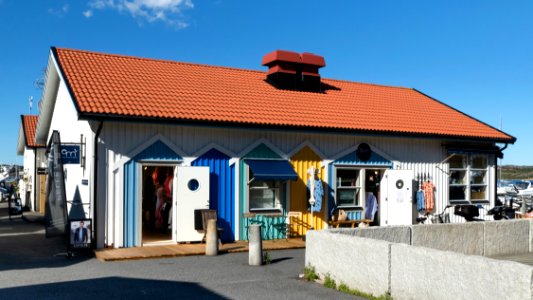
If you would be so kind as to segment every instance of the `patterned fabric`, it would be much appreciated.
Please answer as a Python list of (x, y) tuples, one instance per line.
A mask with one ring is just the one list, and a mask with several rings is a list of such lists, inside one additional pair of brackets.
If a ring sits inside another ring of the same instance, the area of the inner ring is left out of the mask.
[(377, 200), (373, 193), (367, 191), (367, 195), (365, 205), (365, 219), (370, 220), (374, 220), (375, 213), (377, 212), (378, 208)]
[(320, 212), (321, 210), (323, 195), (324, 194), (322, 181), (319, 179), (314, 180), (312, 188), (311, 184), (311, 180), (309, 178), (308, 181), (307, 185), (309, 192), (313, 188), (313, 196), (315, 200), (315, 201), (314, 205), (310, 206), (310, 210), (313, 212)]
[(425, 204), (424, 191), (420, 189), (416, 193), (416, 199), (417, 209), (420, 213), (421, 212), (425, 210)]
[(429, 212), (433, 210), (434, 208), (434, 191), (435, 187), (431, 181), (426, 181), (422, 186), (422, 187), (424, 194), (424, 198), (425, 210)]

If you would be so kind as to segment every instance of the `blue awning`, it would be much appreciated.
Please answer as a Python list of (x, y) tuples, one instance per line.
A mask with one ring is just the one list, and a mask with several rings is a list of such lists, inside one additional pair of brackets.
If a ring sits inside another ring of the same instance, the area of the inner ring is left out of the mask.
[(287, 160), (258, 160), (248, 159), (244, 161), (247, 163), (251, 170), (253, 174), (253, 179), (260, 180), (297, 180), (298, 176), (291, 165)]

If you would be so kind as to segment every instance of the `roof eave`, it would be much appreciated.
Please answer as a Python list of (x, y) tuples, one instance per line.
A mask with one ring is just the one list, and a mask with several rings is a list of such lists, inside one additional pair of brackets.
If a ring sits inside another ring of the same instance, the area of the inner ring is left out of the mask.
[(79, 113), (79, 120), (110, 121), (137, 122), (167, 124), (195, 126), (238, 128), (243, 129), (243, 125), (248, 126), (248, 129), (294, 130), (299, 131), (325, 133), (355, 134), (362, 135), (375, 135), (393, 137), (407, 137), (416, 138), (443, 139), (457, 141), (471, 141), (497, 143), (509, 143), (513, 144), (516, 140), (513, 136), (508, 139), (491, 137), (482, 137), (458, 135), (452, 135), (425, 133), (403, 132), (396, 131), (372, 130), (322, 127), (300, 126), (265, 124), (234, 122), (212, 121), (204, 120), (197, 120), (170, 118), (119, 115), (113, 114), (90, 113)]
[(419, 93), (455, 111), (461, 114), (494, 130), (500, 133), (509, 137), (508, 139), (504, 139), (494, 138), (494, 142), (499, 143), (504, 143), (513, 144), (515, 143), (517, 139), (513, 136), (506, 133), (480, 120), (463, 112), (456, 109), (439, 100), (424, 93), (418, 90), (413, 88), (414, 91)]

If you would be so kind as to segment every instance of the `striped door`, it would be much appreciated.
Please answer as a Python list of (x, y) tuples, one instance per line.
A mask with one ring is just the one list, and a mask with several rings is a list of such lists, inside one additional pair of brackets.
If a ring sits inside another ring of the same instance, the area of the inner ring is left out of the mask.
[(290, 181), (290, 212), (301, 213), (301, 219), (291, 218), (291, 227), (290, 229), (291, 235), (297, 235), (301, 236), (305, 235), (308, 229), (312, 227), (317, 230), (325, 229), (326, 221), (325, 215), (327, 200), (327, 186), (323, 181), (324, 195), (321, 211), (313, 213), (313, 218), (311, 218), (311, 213), (308, 209), (307, 182), (309, 176), (307, 172), (310, 167), (313, 166), (320, 171), (320, 177), (324, 182), (324, 169), (322, 169), (322, 159), (310, 148), (307, 145), (294, 155), (291, 158), (291, 163), (298, 176), (298, 181)]

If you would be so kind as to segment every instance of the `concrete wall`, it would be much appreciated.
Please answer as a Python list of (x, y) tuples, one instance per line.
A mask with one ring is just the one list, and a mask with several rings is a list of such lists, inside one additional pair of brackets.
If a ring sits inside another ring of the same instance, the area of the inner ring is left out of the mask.
[(531, 288), (533, 271), (533, 267), (514, 262), (497, 260), (482, 257), (450, 252), (414, 247), (396, 244), (391, 246), (391, 294), (395, 300), (410, 299), (531, 299), (532, 295)]
[(367, 238), (395, 243), (400, 243), (410, 245), (411, 243), (411, 230), (410, 226), (390, 226), (388, 227), (378, 227), (358, 228), (354, 229), (348, 228), (330, 229), (330, 232), (334, 233), (338, 233), (347, 235)]
[(382, 241), (362, 238), (354, 238), (353, 236), (342, 234), (332, 234), (326, 231), (308, 231), (306, 238), (306, 251), (305, 260), (306, 266), (311, 265), (322, 278), (328, 273), (338, 284), (343, 283), (350, 287), (355, 287), (364, 292), (379, 295), (386, 293), (389, 289), (389, 255), (390, 243)]
[(352, 236), (362, 237), (396, 243), (406, 244), (414, 246), (430, 248), (445, 251), (450, 251), (464, 254), (486, 256), (493, 256), (528, 253), (533, 251), (533, 220), (524, 219), (520, 220), (475, 222), (465, 223), (398, 226), (392, 226), (361, 228), (353, 229), (349, 228), (329, 229), (329, 232)]
[(484, 245), (484, 256), (489, 256), (506, 255), (528, 253), (530, 248), (530, 228), (532, 223), (529, 220), (526, 219), (522, 220), (512, 220), (489, 222), (483, 222), (485, 228)]
[(451, 251), (466, 254), (479, 255), (483, 255), (484, 251), (483, 246), (484, 248), (484, 224), (489, 222), (474, 222), (470, 223), (445, 224), (419, 225), (411, 226), (412, 240), (412, 245), (415, 246), (424, 247), (447, 251)]
[[(322, 278), (327, 274), (339, 284), (344, 283), (348, 286), (376, 296), (389, 292), (394, 299), (532, 299), (533, 267), (519, 263), (459, 253), (364, 238), (356, 236), (365, 229), (352, 230), (313, 231), (308, 233), (306, 245), (306, 266), (311, 265)], [(502, 233), (492, 234), (493, 238), (505, 239), (504, 234), (516, 232), (519, 239), (525, 238), (526, 244), (530, 241), (529, 237), (521, 235), (523, 231), (529, 232), (530, 221), (485, 222), (487, 235), (501, 229)], [(444, 233), (443, 238), (450, 232), (461, 233), (457, 227), (444, 227), (439, 225), (434, 234)], [(482, 222), (475, 225), (464, 224), (466, 232), (479, 230), (479, 224), (485, 229)], [(487, 248), (487, 253), (509, 251), (510, 247), (499, 247)], [(431, 231), (416, 228), (419, 239)], [(521, 240), (514, 249), (521, 252), (525, 247)], [(502, 244), (511, 244), (514, 240), (511, 236), (509, 242), (502, 240)], [(430, 244), (418, 242), (426, 246)]]

